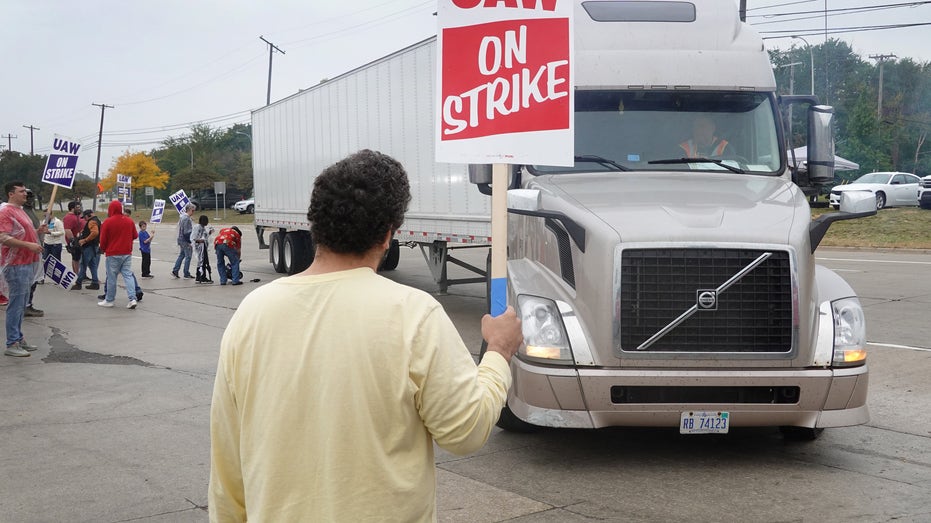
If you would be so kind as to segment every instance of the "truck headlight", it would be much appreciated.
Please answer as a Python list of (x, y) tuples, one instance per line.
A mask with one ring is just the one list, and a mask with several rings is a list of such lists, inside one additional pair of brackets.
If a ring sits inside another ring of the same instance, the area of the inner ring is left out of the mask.
[(549, 363), (561, 362), (566, 363), (572, 363), (573, 359), (567, 334), (561, 316), (555, 303), (551, 300), (535, 296), (521, 295), (518, 300), (522, 324), (522, 331), (525, 343), (520, 350), (521, 355), (531, 359)]
[(833, 365), (838, 366), (852, 366), (862, 364), (866, 358), (866, 338), (865, 319), (863, 310), (857, 298), (846, 298), (832, 302), (834, 325), (834, 348)]

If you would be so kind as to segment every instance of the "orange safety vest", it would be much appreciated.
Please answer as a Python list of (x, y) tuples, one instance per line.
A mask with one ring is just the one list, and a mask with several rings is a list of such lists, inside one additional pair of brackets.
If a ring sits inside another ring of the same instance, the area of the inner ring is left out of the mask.
[[(698, 147), (694, 144), (694, 140), (689, 140), (678, 145), (685, 151), (686, 158), (696, 157), (700, 156), (698, 152)], [(727, 140), (720, 140), (714, 147), (711, 153), (711, 156), (722, 156), (728, 144)], [(715, 137), (712, 143), (714, 144), (718, 137)]]

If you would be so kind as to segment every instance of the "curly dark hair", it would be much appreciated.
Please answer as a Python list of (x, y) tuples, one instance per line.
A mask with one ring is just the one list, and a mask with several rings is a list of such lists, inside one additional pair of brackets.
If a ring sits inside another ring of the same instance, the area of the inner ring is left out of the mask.
[(314, 242), (336, 253), (362, 255), (384, 240), (386, 233), (399, 229), (411, 198), (407, 173), (398, 161), (382, 153), (365, 149), (353, 154), (323, 170), (315, 181), (307, 216), (311, 224), (311, 234)]

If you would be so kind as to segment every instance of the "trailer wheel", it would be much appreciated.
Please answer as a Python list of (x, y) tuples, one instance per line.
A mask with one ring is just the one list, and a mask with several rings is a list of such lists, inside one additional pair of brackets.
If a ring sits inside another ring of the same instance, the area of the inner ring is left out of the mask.
[(390, 271), (395, 270), (398, 266), (400, 254), (400, 246), (398, 240), (393, 239), (390, 243), (389, 248), (386, 252), (379, 270)]
[(283, 258), (283, 252), (282, 237), (285, 233), (278, 232), (274, 232), (270, 235), (269, 244), (269, 257), (274, 269), (277, 273), (286, 273)]
[(282, 247), (285, 272), (290, 275), (298, 273), (306, 269), (310, 265), (312, 258), (308, 251), (308, 240), (302, 231), (286, 233)]
[[(496, 425), (506, 431), (520, 433), (534, 433), (540, 431), (541, 427), (525, 422), (516, 416), (505, 402)], [(487, 350), (487, 342), (483, 340), (480, 351), (479, 362)]]

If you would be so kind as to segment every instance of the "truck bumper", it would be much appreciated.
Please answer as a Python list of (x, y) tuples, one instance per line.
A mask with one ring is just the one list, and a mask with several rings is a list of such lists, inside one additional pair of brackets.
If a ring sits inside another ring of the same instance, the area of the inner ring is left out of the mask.
[[(594, 428), (617, 426), (678, 427), (682, 411), (729, 411), (731, 427), (764, 426), (832, 427), (862, 424), (870, 420), (867, 404), (868, 366), (838, 369), (693, 370), (556, 368), (536, 365), (514, 357), (511, 367), (515, 377), (508, 401), (509, 408), (519, 418), (533, 425), (568, 428)], [(739, 394), (743, 391), (796, 391), (798, 396), (777, 401), (766, 402), (751, 394), (744, 400), (721, 403), (704, 400), (693, 402), (688, 399), (689, 391), (699, 390)], [(641, 403), (621, 398), (625, 390), (654, 390), (661, 397), (664, 391), (678, 391), (677, 401), (665, 403), (653, 398)]]

